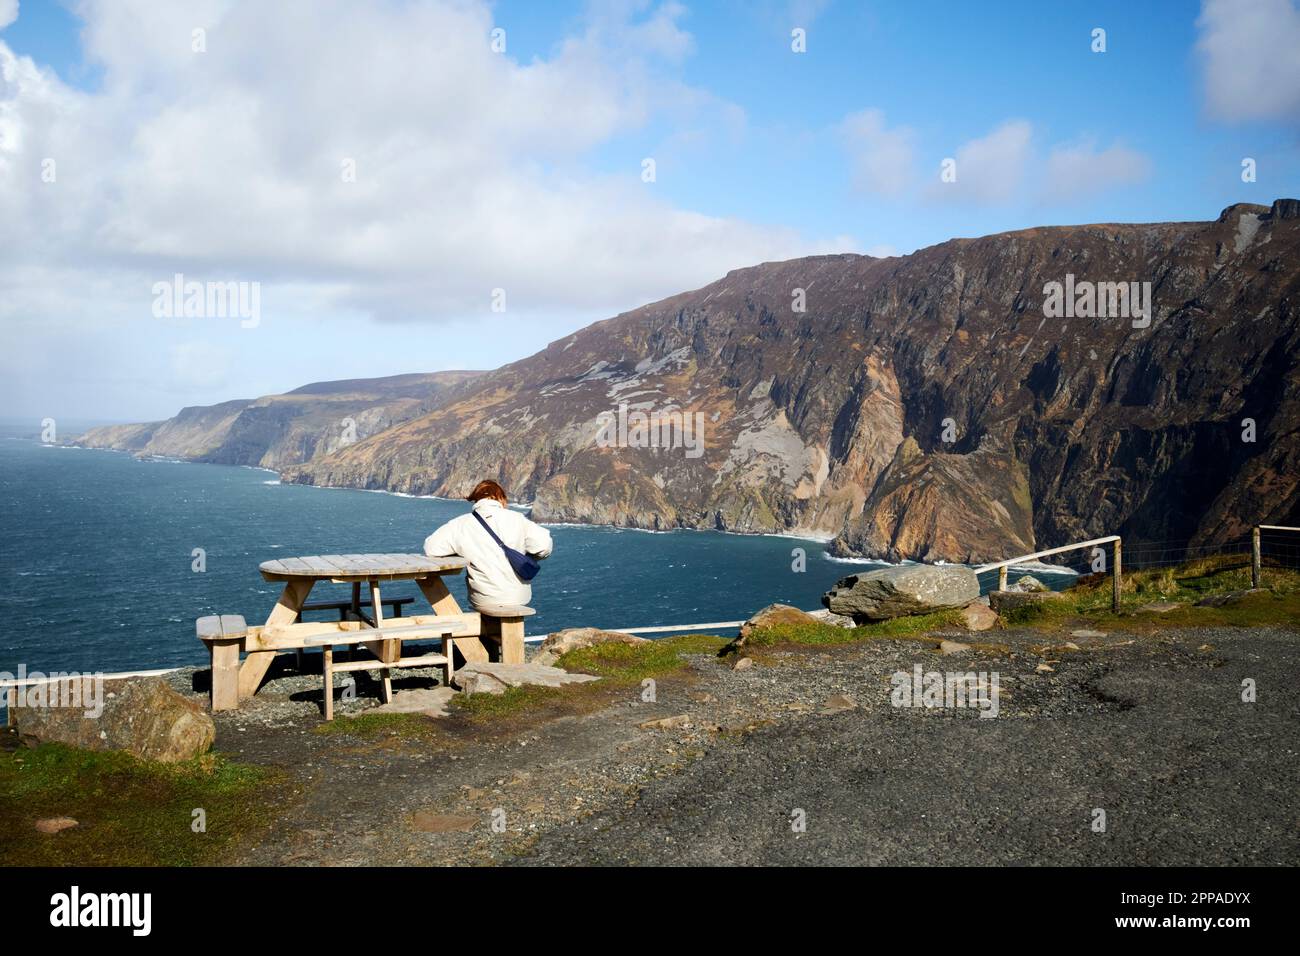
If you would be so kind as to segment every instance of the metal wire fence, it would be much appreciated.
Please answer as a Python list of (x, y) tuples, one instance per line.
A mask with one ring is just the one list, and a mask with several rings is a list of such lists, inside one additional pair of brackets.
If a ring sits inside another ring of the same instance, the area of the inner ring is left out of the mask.
[[(1122, 544), (1124, 572), (1191, 565), (1201, 561), (1212, 562), (1216, 570), (1250, 568), (1252, 564), (1252, 535), (1246, 535), (1214, 543), (1192, 543), (1189, 539), (1141, 540), (1123, 537)], [(1261, 526), (1256, 530), (1259, 536), (1259, 563), (1261, 568), (1300, 570), (1300, 529), (1274, 526)], [(1040, 563), (1045, 572), (1054, 569), (1079, 574), (1110, 573), (1110, 547), (1097, 546), (1053, 556)], [(991, 586), (994, 579), (989, 577), (987, 583)], [(990, 572), (984, 572), (982, 583)], [(1033, 564), (1025, 568), (1032, 572)]]

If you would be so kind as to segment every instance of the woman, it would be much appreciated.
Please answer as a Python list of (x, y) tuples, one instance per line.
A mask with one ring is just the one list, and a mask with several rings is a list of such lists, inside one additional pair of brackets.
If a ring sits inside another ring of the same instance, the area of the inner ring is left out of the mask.
[(492, 605), (528, 605), (531, 599), (531, 586), (517, 576), (501, 547), (479, 520), (487, 524), (505, 545), (539, 559), (548, 557), (552, 550), (552, 540), (549, 532), (523, 515), (508, 508), (506, 492), (496, 481), (480, 481), (466, 499), (474, 504), (472, 512), (453, 519), (435, 531), (424, 541), (424, 553), (431, 557), (462, 556), (468, 561), (467, 580), (470, 602), (476, 609)]

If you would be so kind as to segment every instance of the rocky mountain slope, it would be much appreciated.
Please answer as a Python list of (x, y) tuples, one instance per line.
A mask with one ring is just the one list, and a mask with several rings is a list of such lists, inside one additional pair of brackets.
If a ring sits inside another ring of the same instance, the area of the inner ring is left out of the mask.
[(73, 441), (79, 445), (130, 451), (143, 456), (176, 457), (215, 463), (258, 466), (278, 470), (346, 446), (429, 411), (438, 401), (481, 373), (450, 370), (446, 372), (314, 383), (281, 395), (184, 408), (173, 418), (153, 423), (96, 427)]
[[(483, 477), (496, 477), (543, 521), (595, 522), (651, 528), (696, 527), (833, 536), (836, 551), (898, 559), (987, 560), (1115, 531), (1146, 540), (1215, 540), (1238, 535), (1259, 520), (1294, 523), (1300, 515), (1300, 394), (1297, 363), (1300, 280), (1300, 200), (1279, 200), (1271, 206), (1235, 205), (1210, 222), (1048, 227), (945, 243), (902, 257), (822, 256), (739, 269), (712, 284), (594, 324), (532, 356), (477, 379), (429, 412), (285, 472), (288, 481), (460, 496)], [(670, 431), (683, 412), (704, 422), (702, 453), (681, 447), (628, 447), (606, 427), (622, 405)], [(1120, 309), (1105, 285), (1087, 299), (1088, 283), (1150, 283), (1151, 315), (1081, 317), (1101, 299)], [(1068, 288), (1074, 317), (1047, 317), (1049, 282)]]

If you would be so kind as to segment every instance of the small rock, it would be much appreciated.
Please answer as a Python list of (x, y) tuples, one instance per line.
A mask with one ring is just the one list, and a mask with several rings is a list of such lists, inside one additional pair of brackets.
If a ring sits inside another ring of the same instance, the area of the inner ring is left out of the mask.
[(1036, 668), (1036, 672), (1045, 673), (1054, 672), (1054, 668), (1046, 663), (1039, 663)]
[(1049, 587), (1039, 580), (1031, 575), (1023, 575), (1012, 585), (1007, 590), (1024, 593), (1041, 593), (1050, 591)]
[(960, 612), (964, 626), (970, 631), (983, 631), (994, 627), (998, 621), (998, 615), (986, 604), (976, 602), (969, 605)]
[(1234, 604), (1251, 594), (1256, 593), (1265, 589), (1248, 589), (1207, 596), (1198, 601), (1196, 606), (1205, 607), (1220, 607)]
[(684, 728), (689, 727), (691, 723), (689, 714), (682, 714), (675, 716), (642, 722), (637, 726), (642, 729), (651, 729), (666, 730)]
[(69, 817), (55, 817), (36, 820), (34, 825), (37, 830), (43, 833), (50, 834), (54, 834), (79, 825), (77, 820)]
[(754, 613), (740, 628), (740, 638), (735, 644), (741, 647), (753, 631), (785, 625), (805, 626), (815, 621), (812, 615), (790, 605), (778, 604), (771, 604)]
[(753, 666), (753, 660), (747, 657), (742, 657), (735, 662), (732, 669), (735, 670), (742, 670), (750, 668)]
[(436, 688), (401, 691), (395, 693), (391, 702), (373, 708), (370, 713), (418, 713), (433, 717), (442, 717), (448, 714), (447, 705), (457, 692), (450, 687), (434, 687)]
[(970, 645), (961, 642), (944, 639), (939, 646), (939, 650), (942, 655), (947, 655), (963, 653), (970, 650)]
[(825, 608), (809, 612), (809, 616), (824, 623), (827, 623), (842, 628), (851, 629), (856, 626), (851, 616), (837, 614)]
[(1179, 603), (1164, 601), (1166, 602), (1154, 602), (1142, 605), (1137, 609), (1141, 611), (1156, 613), (1168, 613), (1184, 606)]
[(428, 811), (417, 811), (413, 816), (411, 821), (413, 828), (421, 832), (432, 833), (466, 832), (474, 828), (478, 822), (478, 818), (470, 816), (438, 814)]
[(831, 715), (858, 708), (856, 700), (849, 696), (844, 694), (838, 694), (827, 699), (823, 705), (819, 713), (823, 715)]
[(530, 663), (545, 665), (551, 665), (563, 655), (571, 651), (605, 643), (640, 644), (650, 643), (647, 639), (615, 631), (607, 631), (589, 627), (587, 628), (568, 628), (551, 634), (541, 643), (537, 654)]

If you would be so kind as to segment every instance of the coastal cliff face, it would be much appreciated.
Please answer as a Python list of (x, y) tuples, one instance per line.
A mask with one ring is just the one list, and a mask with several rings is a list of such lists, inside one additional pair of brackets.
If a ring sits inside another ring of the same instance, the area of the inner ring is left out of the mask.
[(169, 420), (145, 424), (105, 426), (93, 429), (73, 441), (82, 446), (129, 451), (142, 456), (174, 457), (214, 463), (257, 466), (277, 470), (329, 453), (426, 412), (444, 396), (481, 373), (455, 371), (317, 383), (280, 395), (186, 408)]
[[(1280, 200), (1271, 206), (1233, 205), (1213, 222), (1053, 227), (947, 242), (903, 257), (821, 256), (736, 270), (714, 284), (594, 324), (533, 356), (466, 383), (427, 412), (283, 472), (288, 481), (461, 497), (479, 478), (496, 477), (542, 521), (603, 523), (649, 528), (698, 527), (834, 537), (832, 551), (889, 558), (980, 562), (1113, 531), (1150, 540), (1217, 540), (1242, 534), (1254, 522), (1294, 523), (1300, 515), (1300, 402), (1297, 319), (1300, 290), (1300, 201)], [(634, 413), (644, 412), (654, 433), (679, 437), (678, 447), (650, 447)], [(681, 420), (704, 428), (698, 450), (691, 433), (673, 429)], [(1117, 283), (1134, 283), (1132, 303), (1119, 300)], [(1055, 308), (1044, 289), (1060, 283)]]

